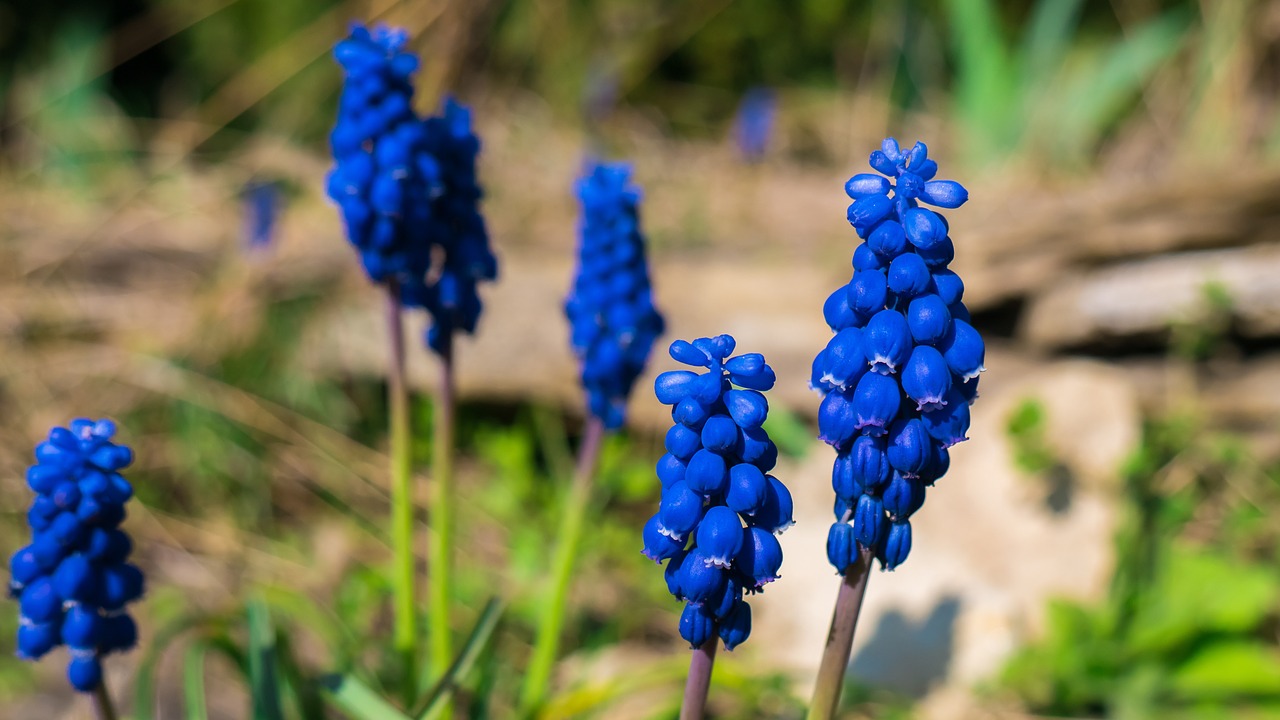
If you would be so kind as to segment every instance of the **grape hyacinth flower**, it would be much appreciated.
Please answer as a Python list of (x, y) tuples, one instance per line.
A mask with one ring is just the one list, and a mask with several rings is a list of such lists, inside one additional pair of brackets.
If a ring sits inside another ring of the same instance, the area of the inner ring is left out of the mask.
[(733, 126), (733, 135), (739, 151), (744, 159), (750, 163), (759, 163), (764, 157), (772, 135), (777, 113), (777, 95), (772, 89), (765, 87), (755, 87), (750, 89), (743, 95), (735, 116)]
[(663, 318), (654, 307), (644, 243), (637, 212), (641, 191), (630, 183), (630, 165), (592, 162), (576, 188), (581, 207), (577, 267), (573, 287), (564, 307), (571, 326), (571, 344), (581, 363), (581, 381), (587, 393), (589, 413), (602, 420), (608, 430), (623, 426), (627, 398), (637, 377), (642, 372), (654, 343), (665, 327)]
[(904, 152), (892, 137), (870, 156), (870, 166), (879, 173), (855, 174), (844, 187), (852, 200), (846, 217), (863, 242), (854, 250), (852, 279), (829, 296), (823, 313), (834, 335), (814, 361), (810, 386), (823, 396), (818, 416), (820, 437), (837, 451), (831, 482), (836, 495), (836, 521), (828, 533), (828, 559), (844, 578), (809, 718), (831, 718), (836, 704), (871, 558), (879, 559), (882, 569), (893, 570), (906, 560), (912, 547), (911, 516), (923, 506), (927, 489), (948, 471), (950, 447), (966, 439), (979, 373), (983, 372), (984, 346), (980, 334), (969, 324), (960, 277), (946, 267), (955, 255), (946, 219), (928, 206), (953, 210), (968, 200), (968, 193), (958, 182), (934, 179), (938, 168), (921, 142)]
[(246, 183), (242, 191), (244, 212), (245, 235), (248, 247), (252, 250), (264, 249), (270, 245), (274, 235), (280, 210), (281, 198), (279, 183), (255, 178)]
[(544, 700), (555, 660), (569, 591), (591, 494), (593, 478), (605, 433), (624, 425), (627, 398), (665, 324), (653, 304), (643, 236), (640, 231), (638, 208), (640, 190), (629, 182), (631, 170), (628, 165), (591, 162), (575, 187), (581, 206), (577, 271), (564, 307), (571, 326), (571, 344), (581, 366), (580, 378), (587, 397), (587, 418), (573, 479), (560, 514), (560, 530), (551, 578), (549, 599), (544, 602), (533, 653), (525, 678), (521, 700), (523, 715), (533, 715)]
[(125, 517), (125, 505), (134, 493), (131, 484), (119, 473), (133, 461), (131, 448), (111, 442), (117, 427), (109, 420), (75, 419), (66, 427), (55, 427), (35, 451), (36, 463), (27, 470), (27, 484), (37, 495), (26, 517), (33, 536), (31, 543), (15, 552), (10, 561), (9, 595), (19, 602), (18, 655), (23, 660), (36, 661), (58, 646), (67, 645), (71, 654), (66, 676), (75, 690), (95, 694), (95, 702), (109, 704), (102, 682), (102, 658), (134, 648), (138, 630), (126, 607), (143, 595), (143, 573), (128, 561), (133, 542), (119, 526)]
[(695, 650), (684, 707), (701, 714), (718, 636), (729, 651), (746, 640), (751, 631), (751, 610), (743, 596), (763, 591), (767, 584), (778, 579), (783, 554), (776, 536), (793, 524), (791, 493), (770, 473), (777, 461), (777, 449), (762, 427), (769, 409), (765, 395), (777, 378), (760, 353), (732, 356), (736, 343), (730, 335), (688, 341), (676, 340), (670, 347), (670, 355), (678, 362), (707, 371), (674, 370), (660, 374), (654, 383), (658, 401), (671, 406), (674, 424), (664, 439), (667, 452), (658, 460), (656, 472), (663, 488), (658, 512), (643, 528), (644, 554), (656, 562), (667, 562), (665, 574), (670, 594), (685, 602), (679, 633)]

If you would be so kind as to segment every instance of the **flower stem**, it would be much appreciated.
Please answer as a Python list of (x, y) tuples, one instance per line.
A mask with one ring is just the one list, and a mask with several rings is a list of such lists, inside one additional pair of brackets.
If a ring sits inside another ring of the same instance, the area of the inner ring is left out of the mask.
[(117, 720), (117, 716), (113, 704), (106, 686), (105, 678), (99, 682), (92, 695), (92, 702), (94, 713), (96, 720)]
[(388, 392), (391, 489), (391, 529), (394, 558), (394, 647), (403, 664), (404, 697), (411, 705), (416, 699), (415, 651), (417, 639), (415, 593), (415, 562), (413, 544), (413, 502), (411, 464), (411, 440), (408, 391), (405, 376), (405, 349), (402, 305), (398, 283), (392, 279), (387, 286), (387, 313), (389, 345)]
[(430, 625), (430, 656), (434, 674), (437, 678), (447, 671), (453, 659), (450, 614), (452, 591), (452, 547), (454, 512), (453, 472), (455, 417), (455, 389), (452, 333), (447, 333), (439, 352), (440, 374), (438, 391), (435, 399), (433, 421), (432, 474), (430, 514), (432, 537), (429, 547), (430, 593), (429, 621)]
[(702, 720), (704, 713), (716, 651), (718, 646), (718, 639), (714, 636), (692, 652), (685, 692), (679, 718), (683, 720)]
[(838, 706), (851, 651), (855, 630), (873, 559), (871, 551), (861, 546), (857, 561), (846, 569), (838, 595), (826, 646), (821, 660), (811, 705), (807, 716), (807, 720), (830, 720), (834, 717)]
[(563, 628), (567, 598), (586, 514), (589, 508), (594, 475), (605, 431), (603, 422), (592, 414), (587, 421), (573, 479), (560, 516), (560, 532), (552, 571), (549, 600), (543, 603), (533, 653), (526, 675), (520, 703), (524, 714), (530, 714), (544, 701), (552, 669), (558, 653), (560, 636)]

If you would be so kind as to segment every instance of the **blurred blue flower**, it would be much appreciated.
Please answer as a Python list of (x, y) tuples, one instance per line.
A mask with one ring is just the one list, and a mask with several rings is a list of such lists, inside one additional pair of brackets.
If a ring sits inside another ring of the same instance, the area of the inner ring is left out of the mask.
[(967, 321), (968, 313), (962, 302), (963, 282), (947, 266), (954, 254), (945, 218), (920, 203), (948, 209), (962, 206), (969, 194), (958, 182), (934, 179), (938, 168), (921, 142), (904, 152), (892, 137), (870, 156), (870, 164), (878, 173), (855, 174), (844, 187), (852, 200), (846, 217), (863, 241), (852, 254), (855, 271), (849, 283), (831, 295), (822, 311), (835, 336), (814, 359), (810, 386), (824, 396), (819, 412), (820, 437), (838, 451), (832, 475), (837, 521), (828, 535), (828, 558), (841, 574), (858, 558), (857, 546), (872, 549), (884, 568), (892, 570), (906, 560), (913, 543), (909, 518), (923, 505), (926, 490), (949, 468), (948, 447), (965, 439), (985, 352), (982, 338)]
[(573, 286), (564, 306), (571, 328), (571, 344), (581, 363), (581, 380), (587, 393), (589, 411), (612, 429), (624, 424), (626, 400), (634, 383), (645, 366), (655, 340), (664, 330), (663, 318), (654, 307), (645, 250), (645, 240), (639, 226), (638, 207), (641, 192), (630, 181), (631, 168), (627, 165), (591, 162), (576, 187), (581, 209), (577, 266)]
[(62, 644), (70, 649), (68, 680), (78, 691), (92, 692), (102, 680), (101, 658), (110, 653), (127, 651), (137, 643), (137, 627), (125, 608), (144, 594), (143, 572), (127, 561), (133, 542), (119, 526), (125, 515), (124, 506), (134, 493), (131, 484), (118, 473), (133, 461), (131, 448), (111, 442), (117, 428), (110, 420), (75, 419), (66, 427), (55, 427), (35, 451), (37, 463), (27, 470), (27, 485), (37, 494), (27, 518), (33, 535), (31, 543), (15, 552), (10, 561), (9, 594), (18, 601), (20, 610), (17, 644), (19, 658), (35, 661)]
[(755, 87), (748, 90), (741, 99), (733, 124), (733, 135), (737, 146), (743, 158), (748, 162), (754, 163), (762, 160), (767, 150), (774, 128), (777, 111), (777, 101), (776, 94), (772, 89), (764, 87)]
[(792, 525), (792, 496), (782, 483), (768, 473), (777, 462), (777, 449), (761, 427), (768, 408), (763, 392), (772, 388), (776, 375), (760, 354), (732, 356), (736, 344), (732, 336), (724, 335), (691, 341), (677, 340), (670, 347), (670, 355), (680, 363), (707, 370), (703, 373), (681, 370), (664, 372), (654, 381), (658, 401), (671, 406), (675, 425), (667, 434), (666, 453), (656, 467), (663, 489), (658, 512), (645, 527), (643, 554), (659, 563), (667, 561), (666, 577), (670, 593), (687, 604), (680, 622), (681, 636), (695, 648), (718, 634), (730, 651), (749, 637), (752, 616), (743, 595), (758, 592), (778, 578), (783, 554), (776, 536)]
[(269, 246), (273, 238), (280, 209), (281, 201), (280, 189), (277, 182), (255, 178), (246, 183), (242, 191), (246, 243), (250, 249), (261, 249)]

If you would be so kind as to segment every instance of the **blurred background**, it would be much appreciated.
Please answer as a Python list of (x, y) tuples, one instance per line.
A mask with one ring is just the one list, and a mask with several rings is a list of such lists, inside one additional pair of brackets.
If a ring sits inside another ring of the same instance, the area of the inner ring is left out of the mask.
[[(572, 182), (587, 155), (635, 161), (659, 304), (674, 339), (728, 332), (772, 361), (780, 376), (769, 427), (785, 454), (777, 473), (795, 493), (799, 524), (784, 536), (784, 577), (758, 602), (753, 640), (718, 663), (712, 708), (717, 717), (800, 717), (824, 639), (838, 581), (824, 559), (832, 453), (814, 439), (817, 398), (806, 390), (809, 362), (830, 336), (819, 311), (828, 292), (847, 281), (855, 236), (845, 221), (843, 185), (885, 136), (928, 142), (946, 177), (964, 182), (972, 200), (949, 215), (966, 302), (988, 343), (987, 373), (969, 437), (918, 519), (913, 557), (900, 571), (872, 576), (846, 694), (848, 717), (1278, 717), (1280, 709), (1280, 237), (1280, 3), (1251, 0), (906, 0), (897, 3), (572, 0), (8, 0), (0, 4), (0, 550), (22, 546), (30, 450), (50, 427), (80, 415), (115, 417), (139, 459), (130, 476), (141, 499), (128, 519), (151, 590), (138, 611), (144, 648), (108, 665), (108, 681), (131, 709), (136, 685), (163, 718), (187, 717), (205, 692), (211, 718), (245, 718), (246, 693), (235, 654), (247, 599), (265, 602), (311, 672), (375, 666), (389, 623), (383, 331), (377, 294), (364, 280), (322, 189), (341, 75), (328, 53), (353, 19), (406, 26), (422, 59), (417, 109), (429, 114), (447, 92), (476, 107), (487, 219), (502, 266), (476, 337), (460, 343), (463, 629), (495, 587), (512, 606), (467, 707), (473, 717), (507, 717), (519, 683), (583, 405), (560, 303), (570, 283), (576, 224)], [(651, 376), (674, 365), (657, 353), (633, 396), (631, 428), (608, 444), (549, 717), (674, 718), (686, 655), (659, 571), (639, 555), (639, 529), (657, 502), (656, 461), (667, 414), (650, 396)], [(67, 693), (60, 660), (29, 666), (12, 658), (17, 608), (0, 612), (0, 705), (6, 718), (88, 717)], [(420, 348), (410, 355), (420, 470), (427, 468), (433, 359)]]

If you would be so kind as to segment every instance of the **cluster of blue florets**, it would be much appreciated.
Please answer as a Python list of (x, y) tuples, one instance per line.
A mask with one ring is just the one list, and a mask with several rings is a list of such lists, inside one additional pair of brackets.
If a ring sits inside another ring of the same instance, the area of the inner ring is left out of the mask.
[(776, 536), (792, 525), (792, 498), (785, 485), (768, 473), (777, 464), (777, 449), (762, 427), (769, 408), (763, 392), (774, 385), (776, 376), (761, 354), (731, 355), (736, 345), (733, 337), (723, 335), (686, 342), (678, 339), (670, 346), (671, 357), (684, 364), (708, 369), (703, 374), (684, 370), (664, 372), (654, 382), (658, 401), (671, 406), (674, 425), (665, 437), (666, 452), (657, 463), (657, 474), (663, 487), (659, 510), (644, 527), (644, 554), (657, 562), (668, 561), (664, 574), (671, 594), (686, 603), (680, 622), (680, 634), (695, 649), (718, 634), (730, 651), (748, 637), (751, 627), (750, 607), (742, 595), (757, 592), (778, 578), (783, 554)]
[(331, 143), (335, 166), (328, 178), (327, 195), (340, 206), (349, 239), (359, 253), (365, 271), (372, 281), (396, 284), (406, 307), (425, 307), (434, 319), (426, 341), (439, 352), (455, 331), (473, 332), (481, 311), (476, 283), (496, 278), (497, 266), (478, 205), (482, 194), (476, 180), (476, 159), (480, 145), (471, 128), (470, 110), (448, 98), (441, 115), (424, 121), (412, 110), (412, 77), (420, 65), (417, 57), (404, 49), (408, 38), (404, 30), (356, 25), (333, 52), (346, 75)]
[(124, 608), (143, 594), (143, 576), (139, 568), (127, 562), (133, 543), (119, 527), (125, 516), (124, 504), (132, 497), (132, 487), (118, 472), (133, 461), (130, 448), (110, 442), (116, 428), (110, 420), (76, 419), (67, 428), (57, 427), (36, 448), (37, 463), (27, 470), (27, 483), (37, 496), (26, 518), (33, 533), (32, 542), (12, 555), (9, 593), (19, 601), (21, 617), (17, 637), (18, 657), (34, 661), (64, 643), (70, 649), (69, 682), (79, 691), (92, 692), (102, 679), (101, 656), (130, 649), (137, 643), (137, 627)]
[(863, 241), (853, 254), (853, 279), (827, 298), (823, 316), (835, 335), (814, 360), (811, 386), (825, 396), (819, 411), (820, 437), (838, 450), (831, 480), (836, 494), (835, 520), (828, 537), (828, 558), (841, 574), (858, 558), (858, 545), (872, 550), (885, 568), (891, 570), (907, 559), (911, 546), (910, 517), (923, 505), (926, 490), (949, 469), (949, 447), (965, 439), (984, 359), (984, 345), (962, 301), (963, 283), (947, 266), (955, 254), (945, 218), (919, 203), (954, 209), (966, 201), (969, 193), (955, 181), (932, 180), (938, 168), (921, 142), (905, 153), (891, 137), (869, 157), (871, 166), (886, 177), (869, 173), (852, 176), (844, 188), (852, 199), (847, 218)]
[(627, 398), (635, 381), (644, 368), (654, 342), (664, 329), (664, 320), (654, 306), (644, 243), (638, 218), (639, 189), (629, 183), (631, 168), (625, 164), (592, 163), (576, 187), (582, 210), (579, 228), (578, 262), (573, 287), (564, 308), (571, 325), (571, 343), (581, 362), (581, 379), (587, 393), (589, 411), (611, 429), (624, 424)]

